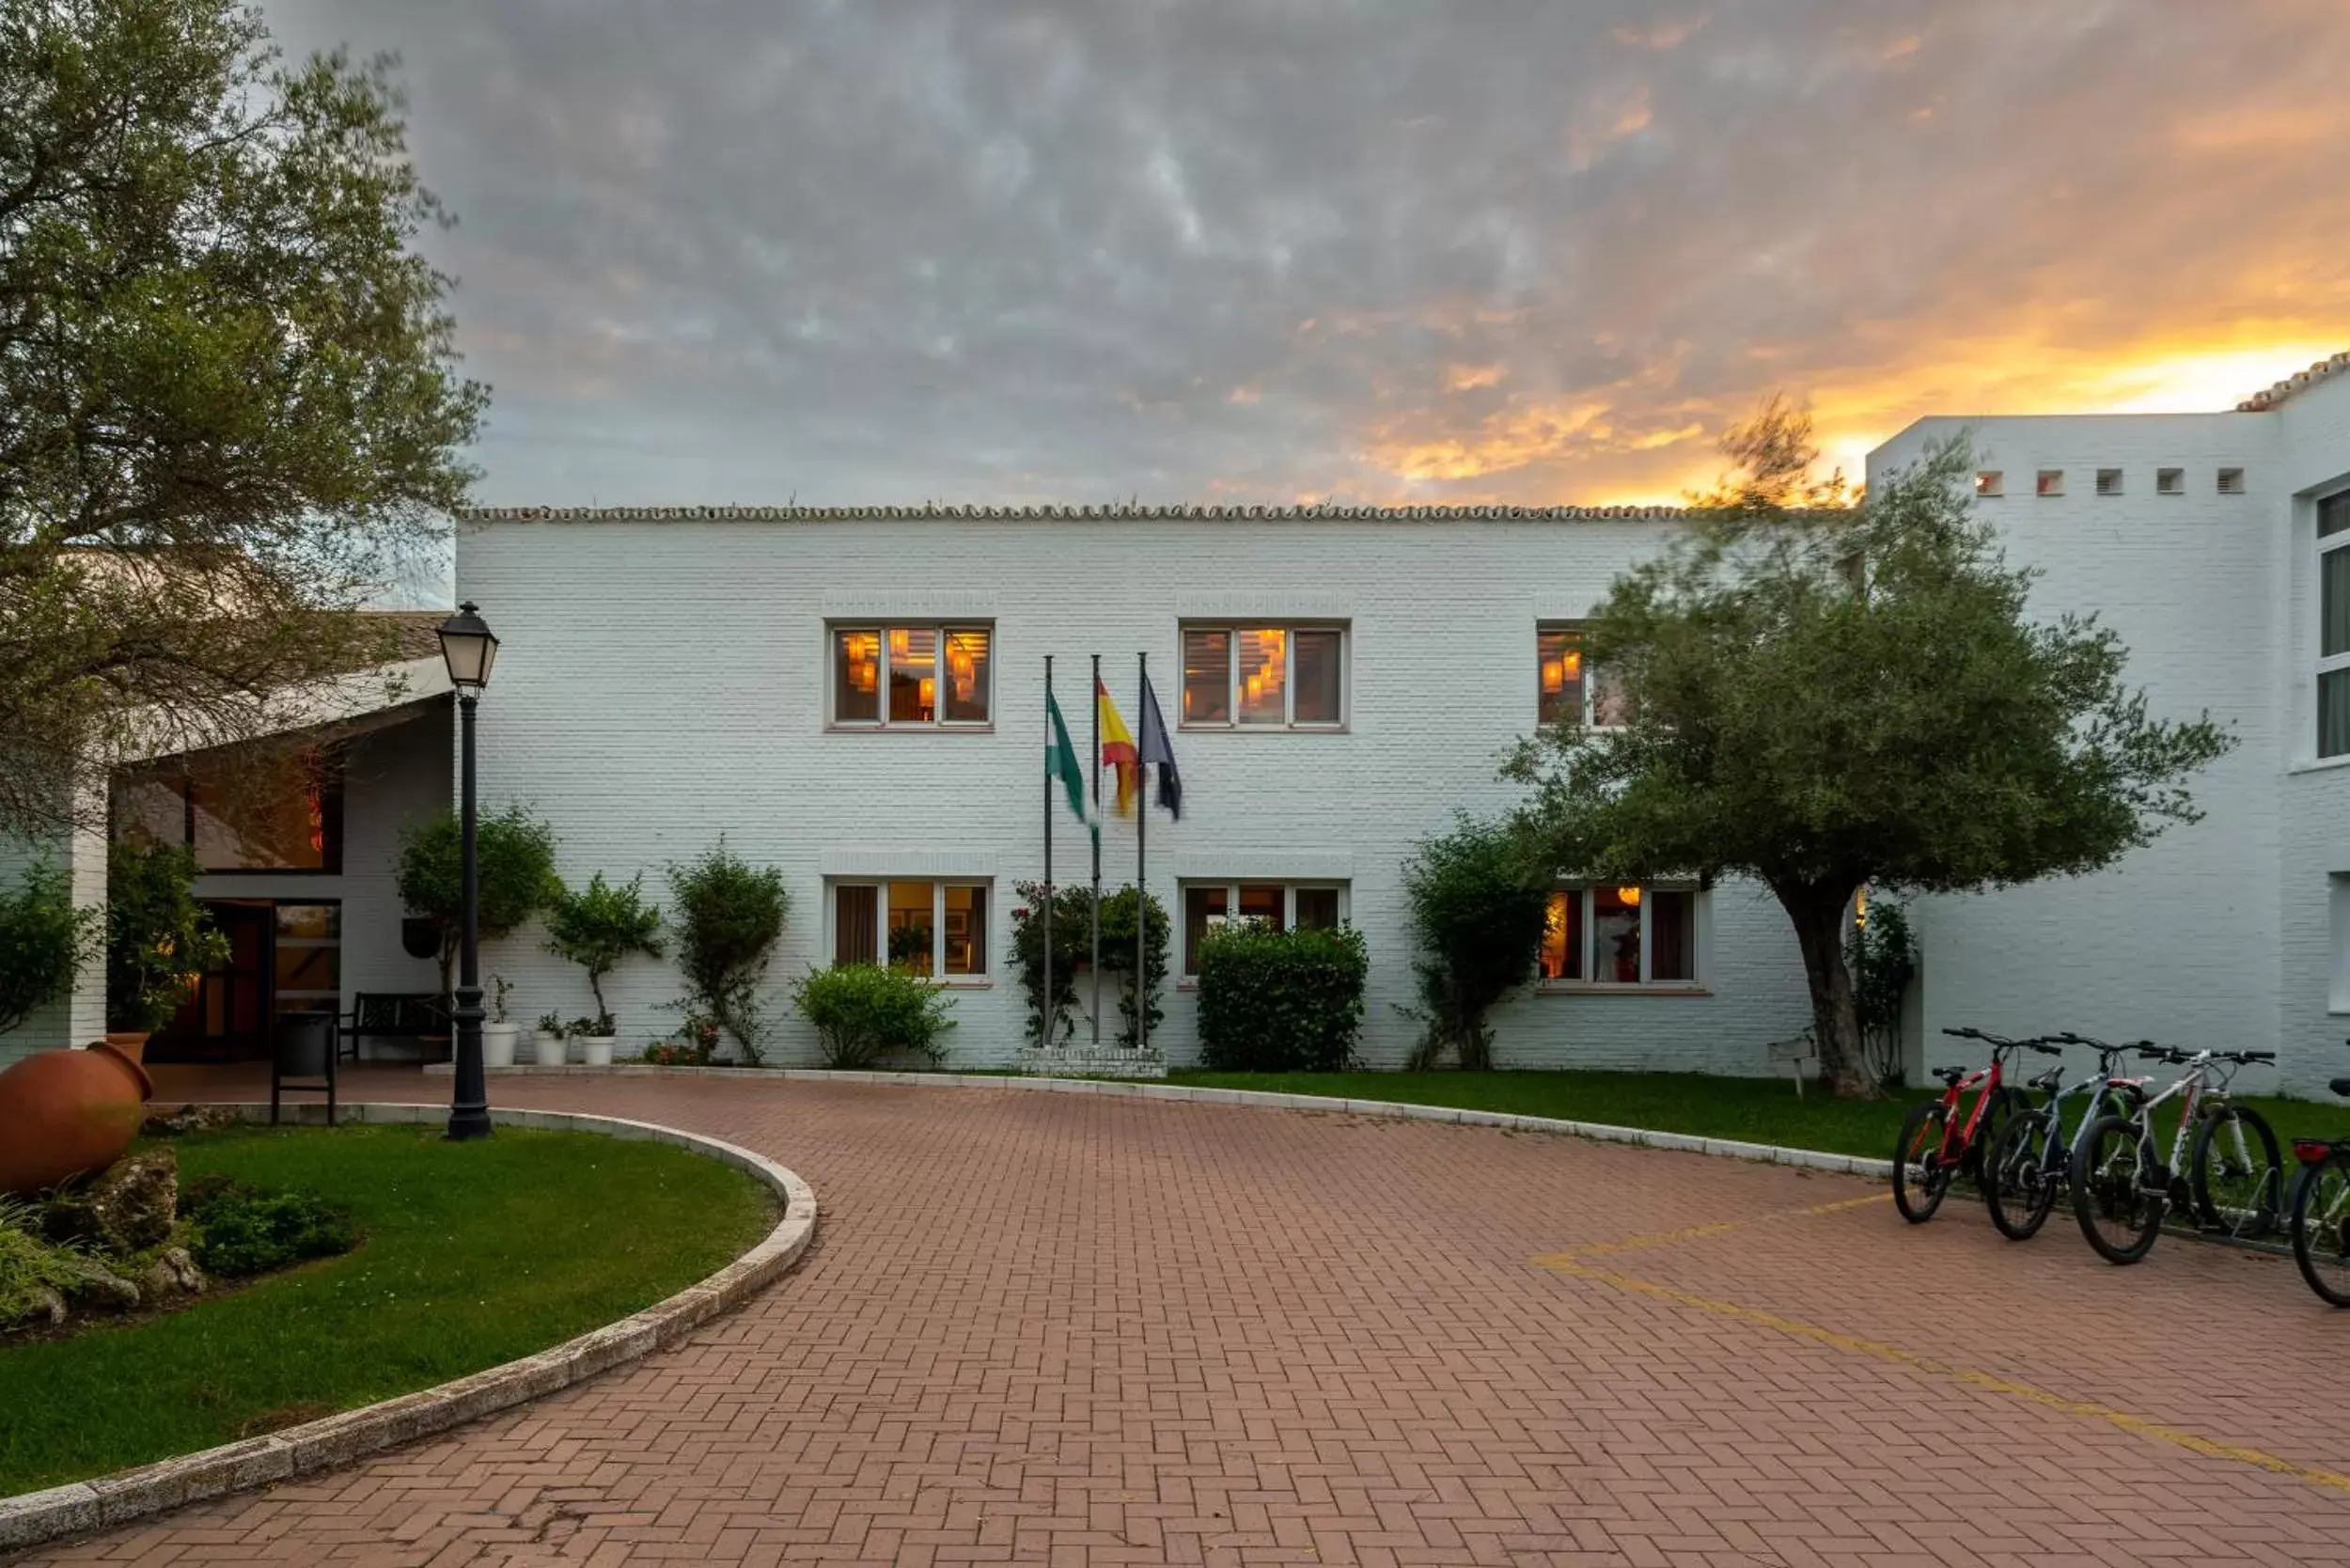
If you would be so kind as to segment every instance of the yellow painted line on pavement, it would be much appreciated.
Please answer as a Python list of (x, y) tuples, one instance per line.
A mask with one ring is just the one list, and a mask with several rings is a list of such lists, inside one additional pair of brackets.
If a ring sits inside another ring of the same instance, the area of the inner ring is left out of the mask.
[(1767, 1220), (1825, 1214), (1888, 1200), (1888, 1194), (1673, 1231), (1584, 1247), (1533, 1258), (1532, 1263), (1546, 1270), (1669, 1303), (1955, 1382), (2078, 1419), (2087, 1419), (2207, 1457), (2229, 1460), (2333, 1491), (2350, 1493), (2350, 1474), (2303, 1465), (2257, 1449), (2217, 1441), (2110, 1406), (2066, 1397), (2040, 1388), (1872, 1340), (1592, 1265), (1586, 1258), (1702, 1239)]

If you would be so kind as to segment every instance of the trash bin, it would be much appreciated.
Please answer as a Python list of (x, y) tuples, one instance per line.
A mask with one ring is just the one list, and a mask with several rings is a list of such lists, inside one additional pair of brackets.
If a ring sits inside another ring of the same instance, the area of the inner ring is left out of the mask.
[(287, 1078), (322, 1078), (329, 1073), (334, 1044), (334, 1019), (325, 1013), (284, 1013), (276, 1019), (274, 1052), (278, 1075)]

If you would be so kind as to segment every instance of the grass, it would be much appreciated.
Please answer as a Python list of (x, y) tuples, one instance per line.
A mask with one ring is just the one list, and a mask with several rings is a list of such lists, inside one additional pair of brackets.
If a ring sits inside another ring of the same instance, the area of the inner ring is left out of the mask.
[(176, 1139), (183, 1181), (215, 1170), (260, 1186), (310, 1189), (351, 1209), (365, 1238), (356, 1251), (278, 1274), (178, 1311), (53, 1340), (0, 1347), (0, 1497), (95, 1476), (399, 1395), (544, 1349), (663, 1299), (732, 1261), (774, 1223), (770, 1192), (742, 1171), (675, 1147), (589, 1134), (502, 1129), (491, 1139), (452, 1145), (430, 1128), (371, 1126), (337, 1129), (241, 1129)]
[[(1736, 1078), (1690, 1074), (1562, 1071), (1282, 1074), (1177, 1071), (1168, 1081), (1183, 1084), (1334, 1097), (1436, 1105), (1642, 1128), (1889, 1159), (1905, 1114), (1927, 1091), (1897, 1090), (1882, 1101), (1831, 1100), (1810, 1085), (1798, 1101), (1791, 1078)], [(2236, 1102), (2258, 1109), (2276, 1132), (2287, 1162), (2294, 1136), (2350, 1137), (2350, 1101), (2316, 1102), (2241, 1095)]]

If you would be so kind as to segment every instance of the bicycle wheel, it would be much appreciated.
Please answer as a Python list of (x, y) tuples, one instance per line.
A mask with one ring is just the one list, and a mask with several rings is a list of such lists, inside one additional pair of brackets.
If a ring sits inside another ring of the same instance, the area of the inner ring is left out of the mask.
[(2138, 1122), (2106, 1115), (2092, 1122), (2073, 1152), (2070, 1170), (2073, 1207), (2083, 1236), (2099, 1255), (2117, 1264), (2137, 1262), (2149, 1252), (2158, 1235), (2167, 1200), (2148, 1190), (2153, 1173), (2143, 1168)]
[(2295, 1259), (2303, 1278), (2317, 1295), (2336, 1308), (2350, 1308), (2350, 1153), (2336, 1152), (2320, 1163), (2302, 1167), (2295, 1181), (2289, 1216)]
[(1896, 1207), (1906, 1221), (1919, 1225), (1932, 1217), (1947, 1193), (1952, 1170), (1942, 1164), (1940, 1156), (1948, 1109), (1940, 1100), (1916, 1105), (1905, 1121), (1894, 1153), (1892, 1185)]
[(2201, 1224), (2236, 1239), (2252, 1239), (2275, 1233), (2284, 1212), (2283, 1170), (2275, 1134), (2258, 1112), (2228, 1104), (2205, 1120), (2196, 1134), (2191, 1155), (2191, 1191)]
[(2011, 1240), (2028, 1240), (2043, 1226), (2055, 1202), (2057, 1180), (2047, 1167), (2048, 1148), (2055, 1136), (2054, 1119), (2045, 1111), (2031, 1111), (2010, 1118), (1989, 1148), (1985, 1160), (1983, 1184), (1987, 1211), (1996, 1228)]

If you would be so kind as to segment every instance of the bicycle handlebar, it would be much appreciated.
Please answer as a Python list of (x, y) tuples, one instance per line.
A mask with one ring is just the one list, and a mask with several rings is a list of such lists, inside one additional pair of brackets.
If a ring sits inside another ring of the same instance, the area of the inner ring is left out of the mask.
[(2029, 1049), (2050, 1055), (2061, 1054), (2056, 1048), (2043, 1042), (2053, 1037), (2037, 1037), (2015, 1039), (1998, 1036), (1971, 1027), (1945, 1027), (1941, 1032), (1953, 1037), (1977, 1040), (1989, 1043), (1997, 1050)]

